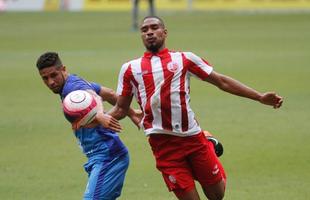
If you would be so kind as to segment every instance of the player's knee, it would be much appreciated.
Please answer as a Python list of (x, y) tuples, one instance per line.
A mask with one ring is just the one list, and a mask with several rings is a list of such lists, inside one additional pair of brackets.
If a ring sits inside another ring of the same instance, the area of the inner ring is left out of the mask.
[(210, 197), (207, 196), (209, 200), (222, 200), (224, 197), (224, 193), (219, 193), (215, 194)]
[(222, 200), (224, 197), (224, 192), (220, 192), (216, 191), (217, 192), (210, 192), (206, 193), (206, 195), (208, 199), (209, 200)]
[(218, 183), (213, 185), (210, 185), (204, 188), (204, 192), (205, 194), (209, 200), (222, 200), (224, 198), (225, 190), (225, 181), (223, 180)]

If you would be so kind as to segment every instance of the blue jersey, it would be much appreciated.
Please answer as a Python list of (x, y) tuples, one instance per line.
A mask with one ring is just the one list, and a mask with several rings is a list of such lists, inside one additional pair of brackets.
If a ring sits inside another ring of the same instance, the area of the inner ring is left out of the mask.
[[(75, 131), (75, 135), (79, 142), (84, 154), (88, 157), (95, 155), (100, 155), (104, 157), (104, 159), (111, 159), (117, 156), (120, 156), (127, 153), (127, 149), (121, 141), (119, 137), (115, 132), (105, 128), (100, 125), (93, 128), (81, 128)], [(60, 95), (62, 100), (71, 92), (77, 90), (94, 90), (98, 95), (102, 87), (98, 84), (94, 83), (90, 83), (83, 79), (75, 75), (69, 75), (66, 81), (62, 91)]]

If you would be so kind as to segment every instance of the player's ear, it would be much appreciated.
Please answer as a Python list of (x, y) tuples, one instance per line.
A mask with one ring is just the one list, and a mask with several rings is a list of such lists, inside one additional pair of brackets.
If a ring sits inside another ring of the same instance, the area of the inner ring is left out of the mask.
[(65, 65), (64, 65), (61, 67), (63, 72), (66, 73), (67, 73), (67, 70)]
[(61, 72), (66, 79), (68, 75), (68, 72), (65, 65), (64, 64), (61, 68)]
[(168, 35), (168, 31), (169, 30), (165, 29), (164, 30), (165, 37), (169, 36)]

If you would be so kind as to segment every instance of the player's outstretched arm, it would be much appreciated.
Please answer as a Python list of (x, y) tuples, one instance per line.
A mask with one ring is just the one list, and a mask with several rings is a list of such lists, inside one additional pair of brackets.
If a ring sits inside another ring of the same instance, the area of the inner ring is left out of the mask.
[[(103, 101), (106, 101), (112, 105), (115, 106), (117, 102), (118, 95), (112, 89), (105, 87), (101, 87), (100, 96), (101, 96)], [(139, 128), (139, 124), (143, 116), (143, 114), (141, 110), (137, 109), (133, 109), (130, 107), (129, 106), (128, 110), (126, 115), (130, 118), (135, 125)], [(124, 118), (122, 117), (123, 118), (118, 118), (120, 119)], [(130, 102), (132, 101), (131, 99)]]
[(283, 102), (283, 98), (275, 93), (276, 92), (271, 92), (261, 93), (255, 90), (236, 80), (228, 76), (213, 71), (206, 79), (206, 81), (216, 86), (222, 90), (235, 95), (252, 99), (258, 101), (263, 104), (272, 106), (275, 108), (280, 108)]

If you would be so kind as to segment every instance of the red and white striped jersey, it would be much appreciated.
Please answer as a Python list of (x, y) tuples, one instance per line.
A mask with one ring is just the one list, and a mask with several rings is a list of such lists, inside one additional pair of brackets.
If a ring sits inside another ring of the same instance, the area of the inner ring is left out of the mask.
[(120, 72), (117, 91), (118, 95), (129, 96), (134, 95), (144, 113), (144, 116), (141, 125), (144, 130), (146, 135), (159, 133), (164, 134), (169, 134), (179, 136), (188, 136), (197, 134), (201, 131), (200, 127), (189, 104), (190, 98), (189, 94), (190, 88), (190, 78), (192, 75), (203, 80), (212, 72), (213, 68), (203, 59), (190, 52), (173, 52), (165, 49), (156, 54), (146, 52), (143, 57), (130, 61), (124, 64)]

